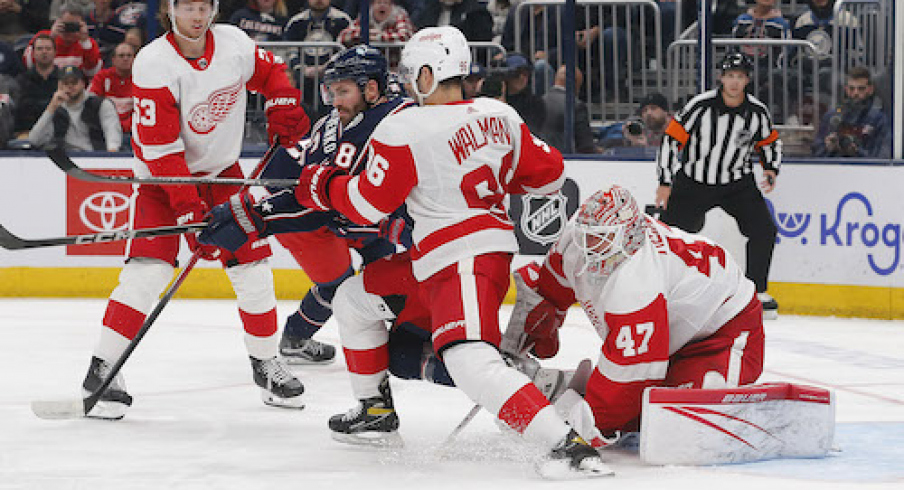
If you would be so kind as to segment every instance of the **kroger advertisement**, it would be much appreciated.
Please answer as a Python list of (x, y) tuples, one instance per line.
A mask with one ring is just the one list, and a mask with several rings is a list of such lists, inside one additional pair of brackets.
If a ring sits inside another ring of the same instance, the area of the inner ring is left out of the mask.
[[(775, 191), (767, 196), (780, 232), (770, 278), (772, 282), (829, 284), (904, 288), (901, 253), (902, 242), (901, 225), (904, 220), (904, 201), (901, 197), (904, 180), (901, 167), (801, 164), (784, 166)], [(130, 186), (80, 182), (66, 176), (44, 157), (0, 159), (5, 178), (3, 185), (4, 206), (0, 206), (0, 224), (21, 238), (41, 238), (125, 229), (128, 222)], [(607, 183), (617, 182), (633, 191), (641, 205), (652, 203), (656, 184), (653, 162), (607, 162), (580, 160), (567, 162), (569, 179), (563, 198), (539, 201), (515, 196), (511, 204), (523, 252), (540, 255), (554, 241), (568, 216), (574, 213), (580, 200)], [(15, 251), (0, 250), (0, 267), (119, 267), (124, 244), (115, 243)], [(703, 233), (720, 241), (743, 264), (744, 243), (733, 222), (722, 212), (711, 212)], [(76, 158), (76, 163), (87, 169), (117, 174), (129, 166), (128, 158)], [(276, 245), (273, 268), (295, 269), (294, 261)], [(248, 168), (255, 164), (254, 158), (241, 162)]]

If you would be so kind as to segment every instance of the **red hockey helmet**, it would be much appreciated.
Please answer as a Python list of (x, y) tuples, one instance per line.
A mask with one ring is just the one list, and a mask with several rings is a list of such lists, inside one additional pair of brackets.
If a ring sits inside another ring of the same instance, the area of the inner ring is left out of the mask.
[(607, 277), (626, 259), (632, 255), (644, 244), (646, 230), (648, 226), (646, 217), (640, 210), (636, 201), (628, 190), (614, 184), (608, 189), (599, 190), (583, 203), (575, 219), (574, 226), (575, 242), (584, 254), (585, 262), (578, 274), (589, 272)]

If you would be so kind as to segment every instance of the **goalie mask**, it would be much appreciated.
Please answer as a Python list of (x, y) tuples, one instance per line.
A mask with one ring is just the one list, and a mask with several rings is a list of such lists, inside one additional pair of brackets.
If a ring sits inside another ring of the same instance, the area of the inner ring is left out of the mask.
[(607, 278), (623, 261), (632, 255), (643, 245), (646, 238), (647, 221), (632, 195), (625, 189), (614, 184), (611, 188), (598, 191), (583, 203), (575, 219), (573, 231), (575, 242), (584, 255), (584, 263), (578, 275), (588, 272)]
[[(403, 82), (409, 84), (420, 103), (434, 92), (439, 83), (445, 80), (457, 77), (463, 78), (470, 73), (471, 53), (466, 39), (460, 30), (451, 26), (425, 28), (419, 31), (405, 44), (402, 52), (399, 69)], [(422, 93), (417, 85), (417, 79), (423, 66), (429, 67), (433, 75), (433, 84), (427, 91)]]

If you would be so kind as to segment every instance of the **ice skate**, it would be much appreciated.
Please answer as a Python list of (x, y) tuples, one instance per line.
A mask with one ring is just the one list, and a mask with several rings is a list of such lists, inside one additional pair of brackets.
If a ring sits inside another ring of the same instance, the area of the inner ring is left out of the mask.
[(344, 414), (333, 415), (329, 420), (328, 424), (334, 440), (350, 444), (386, 447), (399, 447), (403, 445), (402, 439), (398, 433), (399, 419), (393, 405), (388, 380), (384, 379), (380, 385), (380, 396), (360, 400), (358, 405)]
[[(123, 376), (118, 372), (113, 381), (104, 392), (97, 403), (86, 416), (93, 418), (112, 420), (118, 420), (123, 418), (127, 409), (132, 403), (132, 397), (127, 393)], [(92, 357), (89, 368), (82, 386), (84, 396), (88, 396), (96, 391), (109, 374), (112, 366), (105, 361), (97, 357)]]
[(304, 403), (301, 396), (304, 391), (304, 387), (300, 380), (294, 376), (282, 362), (276, 357), (265, 360), (250, 357), (252, 365), (254, 382), (261, 388), (261, 397), (263, 402), (268, 405), (287, 408), (304, 408)]
[(336, 350), (334, 346), (311, 339), (294, 337), (284, 334), (280, 342), (280, 353), (286, 363), (294, 365), (305, 365), (330, 364), (335, 360)]
[(604, 477), (605, 476), (613, 476), (614, 472), (603, 462), (598, 452), (585, 441), (572, 429), (568, 434), (556, 447), (552, 449), (549, 455), (537, 465), (537, 471), (543, 478), (553, 480), (565, 480)]
[(762, 306), (764, 320), (775, 320), (778, 316), (778, 302), (766, 292), (761, 292), (756, 295)]

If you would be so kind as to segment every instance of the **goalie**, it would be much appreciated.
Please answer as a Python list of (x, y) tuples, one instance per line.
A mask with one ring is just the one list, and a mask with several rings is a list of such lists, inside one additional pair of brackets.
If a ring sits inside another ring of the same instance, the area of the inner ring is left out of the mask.
[[(599, 362), (587, 381), (583, 400), (575, 396), (574, 404), (587, 403), (592, 411), (592, 421), (568, 420), (585, 439), (608, 442), (613, 434), (638, 432), (644, 408), (644, 432), (648, 427), (647, 413), (656, 414), (644, 392), (651, 387), (693, 388), (698, 390), (670, 390), (665, 393), (681, 393), (686, 404), (708, 405), (693, 393), (711, 393), (716, 389), (729, 389), (706, 409), (713, 414), (725, 401), (787, 401), (795, 397), (778, 388), (767, 395), (764, 390), (735, 388), (754, 383), (763, 371), (764, 337), (761, 308), (753, 284), (723, 248), (704, 237), (671, 228), (641, 212), (631, 193), (617, 185), (591, 195), (540, 266), (536, 262), (517, 270), (518, 300), (503, 344), (533, 345), (532, 352), (540, 358), (552, 358), (559, 349), (558, 331), (570, 305), (578, 301), (603, 341)], [(677, 433), (676, 425), (696, 425), (681, 440), (664, 442), (656, 448), (645, 447), (645, 439), (664, 441), (641, 434), (641, 457), (661, 463), (709, 463), (761, 459), (789, 454), (788, 447), (756, 451), (731, 459), (729, 442), (717, 449), (698, 449), (695, 438), (731, 417), (706, 427), (692, 416), (674, 423), (664, 432)], [(821, 445), (811, 456), (831, 445), (831, 422), (812, 427)], [(822, 403), (819, 419), (833, 418), (831, 399), (824, 390), (813, 389)], [(798, 405), (794, 407), (790, 428), (805, 423)], [(785, 427), (765, 427), (773, 437), (780, 438)], [(677, 454), (696, 451), (698, 459), (680, 459)], [(665, 451), (665, 456), (646, 458), (645, 451)], [(772, 415), (761, 423), (777, 425), (780, 417)], [(744, 407), (754, 414), (758, 409), (751, 404)]]

